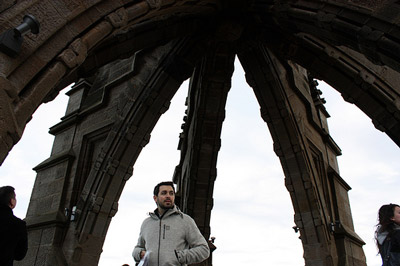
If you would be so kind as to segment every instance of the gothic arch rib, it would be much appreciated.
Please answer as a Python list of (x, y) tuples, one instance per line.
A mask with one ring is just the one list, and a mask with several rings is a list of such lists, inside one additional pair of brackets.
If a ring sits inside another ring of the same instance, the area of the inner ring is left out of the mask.
[(346, 46), (365, 55), (372, 63), (380, 65), (386, 65), (400, 72), (400, 25), (398, 16), (400, 8), (400, 4), (396, 1), (354, 1), (333, 0), (323, 1), (302, 0), (294, 1), (282, 1), (266, 2), (261, 0), (256, 2), (254, 12), (260, 16), (260, 19), (265, 26), (271, 25), (284, 31), (295, 33), (307, 33), (335, 46)]
[(266, 45), (272, 49), (282, 57), (294, 61), (309, 70), (316, 77), (325, 81), (341, 93), (346, 101), (353, 103), (371, 118), (376, 128), (386, 133), (396, 144), (400, 146), (400, 90), (398, 85), (400, 78), (400, 41), (398, 13), (400, 6), (398, 2), (374, 3), (361, 1), (357, 4), (343, 1), (294, 1), (267, 3), (263, 1), (257, 1), (255, 13), (259, 10), (264, 12), (258, 12), (263, 23), (262, 27), (266, 32), (263, 38)]
[[(43, 197), (32, 197), (31, 206), (44, 205), (38, 214), (35, 207), (29, 209), (26, 219), (29, 226), (29, 236), (40, 234), (49, 228), (55, 228), (54, 239), (40, 239), (32, 244), (27, 256), (40, 265), (39, 255), (44, 252), (50, 254), (48, 259), (58, 259), (68, 262), (68, 265), (97, 265), (108, 228), (112, 218), (118, 210), (118, 202), (126, 182), (132, 174), (133, 166), (142, 149), (149, 141), (151, 132), (161, 115), (166, 111), (173, 96), (184, 80), (190, 77), (196, 63), (203, 52), (202, 43), (195, 38), (184, 38), (171, 41), (165, 45), (141, 52), (131, 59), (134, 65), (132, 75), (123, 79), (116, 77), (119, 82), (109, 83), (107, 79), (102, 81), (108, 84), (101, 84), (113, 98), (107, 97), (113, 103), (107, 108), (100, 107), (91, 113), (84, 108), (79, 109), (58, 125), (59, 133), (64, 131), (75, 132), (70, 141), (61, 146), (82, 161), (81, 152), (86, 136), (95, 134), (108, 128), (103, 141), (97, 144), (98, 154), (94, 157), (88, 175), (80, 178), (85, 181), (83, 186), (76, 186), (76, 162), (70, 161), (70, 172), (64, 176), (54, 175), (48, 176), (47, 173), (58, 166), (57, 159), (64, 151), (57, 148), (43, 166), (37, 167), (38, 173), (33, 191), (46, 191), (48, 187), (56, 185), (61, 192), (55, 195), (51, 193)], [(71, 221), (61, 213), (66, 209), (71, 209), (76, 206), (77, 220)], [(110, 66), (115, 74), (120, 70), (117, 64)], [(102, 117), (106, 112), (113, 111), (110, 115)], [(80, 196), (76, 200), (74, 194)], [(53, 204), (45, 204), (54, 200)], [(72, 117), (73, 122), (67, 121)]]
[[(281, 162), (285, 177), (285, 185), (290, 194), (295, 212), (294, 219), (296, 227), (299, 231), (304, 250), (305, 265), (350, 265), (365, 265), (365, 257), (360, 248), (365, 244), (354, 232), (352, 219), (348, 219), (345, 214), (350, 208), (349, 204), (344, 202), (339, 203), (334, 200), (338, 195), (348, 190), (348, 186), (340, 177), (336, 160), (336, 156), (340, 155), (340, 150), (332, 140), (327, 132), (325, 110), (318, 103), (318, 99), (312, 97), (306, 70), (291, 63), (283, 61), (276, 57), (263, 43), (250, 41), (243, 44), (238, 54), (240, 60), (246, 73), (247, 82), (253, 89), (260, 106), (261, 116), (267, 124), (274, 142), (274, 149)], [(345, 230), (341, 231), (329, 228), (335, 221)], [(346, 245), (351, 246), (350, 250), (344, 249)], [(359, 251), (353, 253), (349, 250)]]
[(173, 180), (177, 184), (178, 190), (178, 196), (181, 209), (193, 217), (206, 239), (210, 237), (210, 223), (211, 213), (213, 206), (213, 197), (214, 185), (217, 175), (217, 159), (221, 144), (221, 133), (223, 122), (225, 118), (225, 107), (229, 90), (231, 86), (231, 78), (233, 73), (235, 56), (234, 46), (232, 43), (220, 41), (216, 42), (209, 42), (207, 51), (197, 65), (191, 79), (191, 83), (187, 100), (187, 113), (180, 138), (178, 150), (181, 150), (181, 158), (174, 174)]
[[(400, 68), (399, 47), (398, 2), (387, 1), (370, 8), (364, 5), (351, 4), (345, 0), (335, 1), (287, 0), (279, 1), (251, 0), (204, 0), (88, 1), (23, 1), (0, 11), (0, 29), (4, 31), (19, 24), (24, 14), (31, 13), (42, 22), (42, 30), (38, 36), (27, 35), (20, 56), (10, 58), (1, 53), (0, 84), (0, 162), (20, 138), (27, 122), (40, 104), (52, 100), (65, 85), (91, 75), (99, 68), (121, 58), (127, 58), (140, 51), (158, 56), (171, 52), (169, 60), (161, 62), (153, 69), (139, 64), (139, 71), (147, 71), (152, 75), (149, 86), (146, 74), (136, 76), (142, 97), (123, 113), (119, 113), (105, 142), (105, 150), (100, 155), (82, 191), (76, 191), (81, 195), (78, 210), (81, 214), (77, 226), (70, 226), (67, 236), (75, 240), (75, 228), (80, 236), (77, 246), (66, 247), (67, 260), (85, 261), (87, 266), (98, 257), (111, 217), (115, 214), (119, 196), (143, 145), (147, 142), (152, 128), (180, 83), (193, 69), (198, 56), (204, 52), (201, 48), (193, 54), (187, 51), (207, 39), (201, 34), (205, 32), (218, 39), (213, 23), (216, 18), (229, 18), (228, 26), (237, 27), (225, 36), (234, 38), (241, 34), (241, 27), (250, 29), (256, 42), (239, 52), (248, 76), (258, 74), (249, 80), (259, 100), (263, 117), (270, 128), (275, 142), (275, 151), (280, 158), (285, 171), (287, 188), (293, 200), (296, 224), (301, 233), (307, 264), (331, 265), (350, 260), (364, 266), (362, 242), (353, 231), (351, 217), (345, 216), (330, 195), (346, 194), (348, 187), (338, 174), (337, 166), (326, 158), (335, 158), (339, 150), (323, 129), (324, 112), (308, 93), (307, 78), (300, 65), (331, 84), (372, 118), (376, 126), (386, 132), (399, 146), (399, 94), (397, 78)], [(195, 210), (196, 202), (201, 202), (203, 209), (197, 214), (202, 220), (203, 229), (207, 232), (212, 203), (212, 183), (215, 176), (215, 161), (210, 160), (204, 180), (194, 185), (196, 176), (192, 174), (186, 198), (189, 212)], [(214, 122), (213, 146), (203, 158), (214, 159), (217, 153), (221, 119)], [(64, 223), (62, 199), (56, 209), (56, 221), (44, 221), (58, 225)], [(330, 223), (340, 221), (340, 228), (330, 229)], [(231, 50), (223, 59), (229, 62), (234, 55)], [(56, 249), (61, 245), (57, 242), (45, 246)], [(352, 254), (346, 245), (358, 250), (358, 254)], [(219, 104), (223, 106), (225, 95), (223, 90)], [(205, 189), (204, 195), (198, 191), (199, 183)], [(71, 162), (71, 153), (64, 155)], [(230, 82), (225, 78), (222, 88)], [(61, 198), (67, 192), (63, 191), (57, 196)], [(228, 66), (225, 73), (231, 73)], [(344, 210), (350, 209), (345, 203)], [(217, 68), (226, 66), (215, 64)]]
[(275, 33), (275, 37), (272, 41), (266, 40), (264, 44), (282, 57), (297, 63), (307, 69), (316, 78), (324, 80), (334, 88), (340, 92), (345, 100), (354, 104), (370, 117), (376, 128), (384, 132), (400, 147), (400, 91), (398, 85), (400, 78), (399, 73), (385, 66), (379, 66), (375, 65), (362, 55), (357, 52), (345, 47), (336, 47), (329, 44), (312, 35), (306, 34), (296, 34), (290, 35)]
[[(147, 47), (158, 45), (179, 36), (187, 35), (187, 31), (193, 30), (185, 17), (200, 17), (214, 13), (219, 7), (219, 1), (179, 1), (175, 3), (165, 3), (161, 1), (128, 1), (124, 4), (118, 1), (107, 0), (101, 1), (62, 2), (55, 6), (48, 2), (45, 9), (42, 1), (29, 2), (29, 6), (21, 5), (18, 10), (14, 5), (0, 13), (0, 29), (4, 31), (19, 24), (23, 16), (28, 12), (37, 17), (41, 24), (41, 30), (38, 36), (27, 35), (23, 44), (21, 53), (15, 59), (0, 53), (2, 59), (0, 96), (4, 107), (1, 111), (0, 117), (6, 121), (1, 124), (0, 139), (0, 161), (3, 162), (8, 153), (20, 138), (27, 123), (38, 106), (44, 102), (51, 101), (61, 89), (73, 82), (86, 72), (92, 70), (121, 57), (128, 57), (137, 50)], [(102, 50), (109, 39), (115, 39), (119, 45), (128, 46), (123, 49), (112, 49)], [(164, 27), (172, 25), (168, 22), (176, 19), (187, 22), (176, 27)], [(97, 48), (101, 49), (98, 55), (90, 56), (91, 52)], [(138, 43), (132, 45), (132, 39), (139, 36)], [(88, 60), (82, 69), (78, 69), (86, 60), (89, 56)], [(132, 46), (130, 51), (126, 48)], [(141, 31), (147, 34), (141, 35)]]
[[(321, 40), (334, 46), (339, 45), (347, 46), (363, 54), (376, 64), (384, 64), (399, 71), (399, 28), (397, 16), (400, 5), (396, 2), (383, 2), (369, 7), (362, 0), (358, 3), (339, 1), (251, 1), (223, 1), (213, 0), (196, 1), (183, 0), (179, 1), (128, 1), (124, 3), (116, 1), (83, 1), (79, 4), (66, 2), (62, 5), (50, 5), (45, 8), (38, 8), (44, 1), (34, 1), (27, 5), (21, 5), (19, 9), (10, 6), (1, 13), (0, 29), (4, 30), (18, 25), (26, 11), (32, 13), (43, 23), (39, 37), (27, 36), (21, 53), (15, 60), (2, 54), (1, 85), (1, 98), (5, 107), (0, 115), (5, 121), (2, 125), (1, 138), (0, 161), (4, 160), (8, 152), (21, 137), (26, 124), (39, 105), (54, 98), (60, 89), (72, 82), (76, 81), (78, 76), (87, 73), (114, 59), (128, 56), (137, 49), (160, 44), (161, 39), (185, 35), (205, 22), (202, 18), (212, 18), (220, 12), (235, 6), (243, 9), (244, 21), (256, 20), (259, 25), (291, 32), (302, 32), (310, 34), (318, 34)], [(379, 117), (372, 119), (385, 128), (386, 122)], [(153, 30), (156, 34), (146, 34)], [(52, 10), (46, 13), (42, 10)], [(386, 130), (389, 135), (394, 134)]]

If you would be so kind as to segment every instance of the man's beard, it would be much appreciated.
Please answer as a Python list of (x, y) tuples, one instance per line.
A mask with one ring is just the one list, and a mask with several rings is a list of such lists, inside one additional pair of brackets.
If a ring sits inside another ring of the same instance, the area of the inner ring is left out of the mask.
[(160, 202), (158, 202), (158, 206), (162, 209), (165, 210), (172, 209), (174, 207), (174, 203), (172, 202), (170, 206), (168, 206)]

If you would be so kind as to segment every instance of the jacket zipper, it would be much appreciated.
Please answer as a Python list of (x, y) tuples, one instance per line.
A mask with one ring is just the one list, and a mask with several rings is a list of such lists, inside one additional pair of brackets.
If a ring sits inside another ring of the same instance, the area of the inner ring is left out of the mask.
[(163, 228), (163, 239), (165, 239), (166, 230), (166, 226), (164, 223)]
[(161, 231), (162, 227), (161, 229), (162, 222), (160, 218), (159, 229), (159, 237), (158, 252), (158, 266), (160, 265), (160, 253), (161, 237)]

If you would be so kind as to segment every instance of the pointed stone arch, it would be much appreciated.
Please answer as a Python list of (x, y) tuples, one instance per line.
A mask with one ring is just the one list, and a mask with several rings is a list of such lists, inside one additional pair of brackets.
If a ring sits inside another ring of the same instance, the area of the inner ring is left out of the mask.
[[(240, 60), (245, 70), (248, 83), (253, 89), (261, 108), (261, 116), (268, 125), (274, 144), (274, 150), (281, 162), (285, 175), (285, 185), (290, 194), (295, 212), (294, 217), (296, 229), (300, 231), (306, 265), (330, 265), (365, 264), (365, 258), (363, 253), (357, 252), (364, 243), (354, 232), (352, 219), (344, 214), (350, 211), (350, 206), (348, 201), (342, 199), (338, 201), (335, 197), (341, 194), (346, 194), (350, 187), (340, 178), (336, 157), (341, 154), (340, 149), (329, 135), (326, 121), (328, 114), (323, 106), (314, 86), (306, 71), (294, 64), (283, 63), (264, 46), (250, 43), (238, 54)], [(305, 83), (308, 79), (310, 84)]]
[[(161, 1), (132, 1), (125, 4), (117, 1), (84, 1), (79, 4), (66, 2), (55, 5), (48, 3), (44, 6), (42, 1), (35, 1), (27, 5), (11, 5), (2, 12), (4, 20), (0, 28), (5, 30), (17, 26), (26, 12), (34, 14), (41, 23), (41, 30), (38, 38), (27, 36), (23, 44), (21, 54), (16, 58), (11, 58), (1, 53), (3, 65), (1, 72), (2, 93), (1, 97), (6, 108), (2, 109), (2, 117), (8, 121), (2, 125), (1, 138), (1, 153), (0, 158), (3, 162), (8, 152), (21, 137), (26, 124), (30, 120), (31, 116), (40, 104), (54, 99), (60, 90), (82, 77), (93, 74), (98, 68), (116, 59), (129, 57), (139, 50), (145, 48), (160, 45), (174, 38), (190, 34), (198, 28), (197, 17), (215, 12), (218, 3), (204, 1), (199, 8), (190, 1), (184, 1), (175, 6), (171, 3), (165, 4)], [(195, 18), (188, 21), (188, 17)]]
[[(49, 101), (55, 97), (60, 89), (75, 81), (81, 76), (89, 75), (99, 67), (118, 58), (130, 56), (136, 51), (149, 46), (161, 44), (165, 40), (189, 34), (201, 28), (207, 32), (207, 25), (214, 23), (218, 13), (226, 9), (238, 19), (237, 8), (245, 8), (247, 17), (243, 17), (241, 21), (246, 24), (257, 18), (256, 29), (264, 28), (269, 31), (292, 34), (304, 33), (310, 35), (319, 43), (324, 42), (334, 47), (340, 45), (350, 47), (344, 53), (356, 51), (366, 56), (369, 65), (386, 65), (382, 71), (389, 69), (390, 74), (382, 73), (381, 77), (396, 76), (400, 67), (398, 55), (400, 47), (397, 41), (399, 29), (396, 12), (399, 8), (399, 4), (395, 2), (376, 3), (372, 6), (366, 2), (349, 3), (342, 1), (302, 1), (273, 3), (260, 1), (250, 4), (240, 1), (203, 1), (194, 2), (190, 1), (128, 1), (124, 3), (116, 1), (85, 1), (78, 3), (45, 4), (41, 1), (35, 1), (26, 6), (10, 3), (4, 5), (1, 15), (4, 19), (0, 26), (3, 31), (19, 24), (25, 13), (32, 13), (38, 18), (42, 25), (39, 37), (26, 36), (20, 55), (14, 59), (2, 54), (1, 96), (3, 103), (2, 116), (7, 122), (3, 123), (1, 134), (1, 162), (5, 159), (8, 152), (21, 137), (26, 124), (30, 119), (32, 114), (41, 103)], [(377, 118), (372, 118), (379, 129), (384, 129), (387, 118), (380, 114)], [(396, 93), (394, 115), (398, 118), (398, 90), (391, 88)], [(393, 133), (385, 129), (392, 139), (398, 139), (398, 128)]]
[[(191, 76), (187, 121), (183, 128), (180, 145), (182, 156), (173, 178), (178, 186), (179, 205), (195, 218), (205, 237), (209, 236), (209, 223), (213, 202), (213, 186), (226, 98), (233, 69), (233, 58), (238, 55), (261, 107), (261, 115), (269, 127), (274, 140), (274, 149), (281, 161), (285, 174), (285, 184), (291, 196), (295, 212), (295, 221), (304, 247), (306, 265), (366, 265), (362, 248), (363, 242), (354, 231), (347, 195), (348, 186), (339, 174), (336, 158), (341, 152), (329, 134), (326, 121), (327, 115), (312, 78), (323, 79), (340, 92), (346, 100), (355, 104), (370, 117), (377, 128), (385, 132), (396, 144), (400, 146), (400, 92), (398, 87), (400, 64), (400, 39), (398, 17), (399, 3), (388, 1), (369, 6), (362, 1), (285, 1), (203, 0), (115, 1), (52, 2), (36, 1), (18, 3), (8, 2), (1, 6), (0, 27), (2, 31), (15, 27), (26, 12), (35, 15), (43, 25), (39, 36), (26, 35), (20, 55), (12, 59), (1, 52), (0, 88), (0, 162), (4, 161), (7, 154), (22, 135), (25, 126), (39, 105), (54, 98), (67, 84), (76, 83), (69, 97), (77, 104), (70, 106), (62, 122), (51, 129), (57, 140), (51, 157), (35, 168), (38, 173), (27, 217), (31, 235), (38, 241), (25, 265), (96, 265), (109, 224), (118, 207), (118, 200), (125, 183), (132, 174), (132, 167), (143, 146), (149, 141), (151, 131), (181, 83)], [(70, 221), (74, 207), (76, 220)]]

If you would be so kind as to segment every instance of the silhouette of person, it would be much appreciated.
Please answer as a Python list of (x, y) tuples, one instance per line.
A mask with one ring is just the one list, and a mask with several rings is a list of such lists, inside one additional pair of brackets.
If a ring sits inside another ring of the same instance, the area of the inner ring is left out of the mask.
[(8, 186), (0, 187), (0, 266), (12, 266), (14, 260), (21, 260), (25, 257), (28, 248), (26, 223), (20, 219), (13, 215), (13, 210), (17, 203), (15, 191), (14, 187)]
[(210, 254), (210, 250), (207, 242), (201, 233), (193, 219), (179, 210), (175, 203), (175, 190), (173, 182), (160, 182), (154, 189), (153, 194), (153, 198), (158, 208), (153, 213), (149, 213), (150, 217), (146, 218), (142, 224), (139, 237), (138, 242), (133, 251), (132, 256), (137, 263), (145, 256), (148, 261), (148, 265), (161, 265), (159, 266), (169, 265), (184, 266), (190, 264), (199, 263), (208, 258)]

